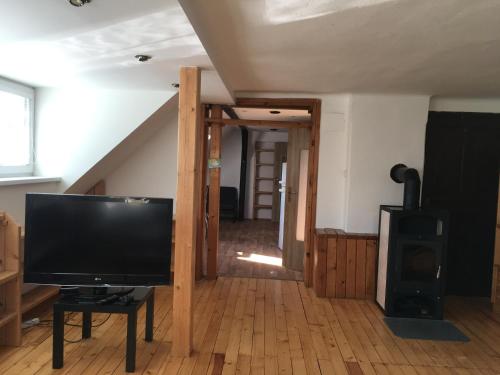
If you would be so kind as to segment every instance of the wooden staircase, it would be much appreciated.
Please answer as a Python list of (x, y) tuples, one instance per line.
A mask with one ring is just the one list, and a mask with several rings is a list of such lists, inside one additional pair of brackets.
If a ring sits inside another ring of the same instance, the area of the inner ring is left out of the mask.
[[(274, 155), (275, 149), (267, 145), (270, 143), (256, 142), (255, 145), (256, 163), (255, 161), (254, 186), (253, 213), (253, 219), (259, 219), (258, 214), (260, 210), (272, 210), (272, 204), (263, 204), (260, 197), (267, 196), (273, 196), (273, 186), (268, 190), (263, 189), (262, 182), (267, 181), (275, 181), (273, 175), (275, 163), (262, 158), (263, 154), (273, 154), (272, 160), (274, 160)], [(264, 171), (268, 172), (267, 175)]]

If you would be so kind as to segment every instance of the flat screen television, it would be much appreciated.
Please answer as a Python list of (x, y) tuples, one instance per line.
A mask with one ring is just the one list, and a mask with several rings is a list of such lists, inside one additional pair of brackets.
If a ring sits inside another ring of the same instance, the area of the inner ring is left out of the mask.
[(29, 283), (80, 286), (145, 286), (164, 285), (170, 283), (170, 270), (172, 235), (172, 219), (173, 199), (120, 197), (30, 193), (26, 195), (25, 249), (24, 262), (24, 282)]

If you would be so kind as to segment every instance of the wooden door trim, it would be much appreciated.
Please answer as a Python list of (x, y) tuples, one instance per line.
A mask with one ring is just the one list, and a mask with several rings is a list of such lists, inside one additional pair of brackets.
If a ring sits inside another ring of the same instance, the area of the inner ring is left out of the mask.
[(308, 175), (308, 187), (306, 209), (306, 225), (304, 245), (305, 250), (304, 255), (304, 284), (308, 287), (312, 285), (312, 266), (313, 242), (316, 223), (317, 195), (318, 170), (321, 114), (321, 100), (308, 98), (238, 98), (235, 105), (228, 107), (263, 108), (290, 109), (303, 109), (308, 110), (311, 115), (311, 120), (308, 126), (311, 130), (310, 145), (310, 151)]
[(198, 166), (201, 176), (198, 182), (199, 183), (198, 190), (198, 194), (200, 202), (197, 215), (197, 231), (196, 252), (195, 275), (196, 280), (200, 280), (203, 275), (203, 253), (205, 246), (206, 226), (205, 228), (206, 206), (206, 192), (207, 170), (207, 163), (205, 162), (208, 149), (208, 129), (205, 125), (205, 115), (208, 111), (206, 105), (202, 104), (200, 107), (200, 119), (201, 123), (198, 130), (199, 132), (201, 147), (201, 155)]
[(235, 119), (219, 118), (221, 119), (205, 118), (206, 123), (215, 124), (219, 124), (231, 126), (243, 126), (241, 125), (249, 126), (279, 128), (311, 128), (312, 122), (310, 121), (288, 121), (266, 120), (237, 119)]
[[(216, 166), (209, 169), (210, 182), (209, 189), (209, 203), (208, 232), (207, 267), (207, 279), (216, 279), (217, 275), (219, 239), (220, 200), (220, 193), (221, 171), (220, 166)], [(216, 123), (211, 128), (210, 159), (221, 160), (222, 134), (222, 126)], [(220, 105), (212, 105), (210, 117), (213, 119), (218, 119), (222, 118), (222, 109)]]

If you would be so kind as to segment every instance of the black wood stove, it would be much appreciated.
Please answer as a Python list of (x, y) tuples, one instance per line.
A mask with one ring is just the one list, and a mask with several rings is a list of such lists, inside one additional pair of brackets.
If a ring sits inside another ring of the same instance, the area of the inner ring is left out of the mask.
[(443, 313), (446, 250), (448, 227), (448, 215), (446, 211), (431, 209), (423, 209), (419, 207), (420, 187), (420, 179), (417, 171), (402, 164), (398, 164), (392, 168), (391, 173), (393, 180), (399, 183), (405, 183), (403, 206), (390, 206), (384, 205), (380, 207), (379, 236), (379, 252), (376, 300), (387, 316), (436, 319), (442, 319)]

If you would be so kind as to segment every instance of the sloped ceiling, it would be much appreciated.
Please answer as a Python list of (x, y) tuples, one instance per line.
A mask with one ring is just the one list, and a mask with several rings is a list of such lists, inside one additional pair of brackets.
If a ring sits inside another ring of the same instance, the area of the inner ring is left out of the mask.
[(217, 1), (195, 0), (179, 0), (212, 60), (228, 86), (237, 91), (311, 92), (322, 93), (336, 92), (419, 93), (431, 95), (464, 95), (473, 96), (500, 95), (500, 0), (251, 0), (221, 0)]
[(99, 181), (107, 176), (118, 167), (136, 150), (159, 131), (161, 127), (169, 124), (168, 118), (174, 118), (177, 116), (178, 100), (178, 95), (175, 95), (164, 104), (115, 147), (111, 150), (66, 190), (65, 193), (81, 194), (87, 191)]
[[(232, 98), (211, 62), (186, 16), (176, 0), (94, 0), (80, 8), (70, 5), (67, 0), (45, 0), (41, 1), (25, 0), (0, 0), (0, 75), (36, 87), (53, 87), (82, 85), (113, 89), (172, 90), (171, 83), (178, 83), (179, 66), (198, 66), (202, 68), (202, 97), (203, 101), (226, 103), (231, 102)], [(140, 63), (133, 57), (138, 54), (147, 54), (154, 57), (150, 62)]]

